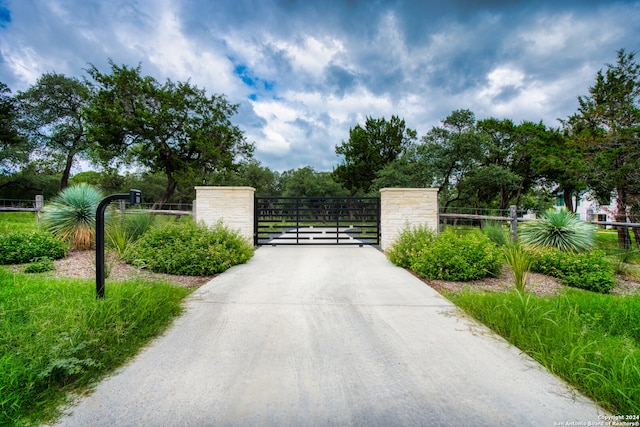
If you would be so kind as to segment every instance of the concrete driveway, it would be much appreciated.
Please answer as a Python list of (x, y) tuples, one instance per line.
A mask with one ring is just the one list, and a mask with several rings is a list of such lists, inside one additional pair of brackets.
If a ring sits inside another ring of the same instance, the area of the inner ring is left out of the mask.
[(199, 289), (188, 300), (186, 313), (165, 333), (118, 373), (99, 384), (93, 394), (85, 398), (58, 423), (62, 426), (322, 426), (326, 425), (391, 426), (548, 426), (595, 422), (603, 411), (484, 327), (465, 317), (439, 294), (402, 269), (391, 265), (382, 253), (371, 247), (261, 247), (248, 264), (234, 267)]

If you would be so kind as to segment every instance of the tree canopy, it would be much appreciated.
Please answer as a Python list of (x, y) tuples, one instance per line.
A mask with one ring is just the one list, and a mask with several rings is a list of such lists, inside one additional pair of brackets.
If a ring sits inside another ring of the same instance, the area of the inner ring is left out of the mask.
[(377, 172), (383, 169), (385, 165), (395, 160), (403, 153), (417, 136), (416, 131), (406, 127), (405, 121), (394, 115), (388, 122), (385, 118), (375, 119), (367, 116), (364, 127), (357, 125), (349, 131), (349, 140), (336, 146), (335, 151), (337, 155), (342, 156), (342, 162), (335, 168), (333, 175), (336, 181), (340, 183), (354, 194), (359, 191), (367, 193), (370, 189)]
[(237, 105), (229, 103), (223, 95), (207, 96), (206, 92), (187, 82), (175, 82), (168, 80), (162, 85), (151, 76), (141, 76), (141, 67), (132, 68), (111, 63), (111, 74), (104, 74), (92, 66), (88, 71), (93, 80), (96, 92), (86, 113), (90, 120), (89, 134), (98, 143), (93, 154), (105, 164), (118, 160), (127, 163), (134, 161), (153, 172), (161, 171), (167, 176), (167, 184), (164, 194), (155, 202), (158, 208), (170, 199), (179, 184), (190, 185), (208, 172), (222, 170), (233, 167), (240, 159), (252, 157), (254, 146), (246, 142), (240, 129), (229, 120), (237, 111)]
[(54, 73), (47, 73), (42, 75), (34, 85), (17, 96), (21, 113), (19, 124), (26, 137), (34, 144), (37, 159), (51, 162), (62, 166), (60, 189), (67, 187), (72, 167), (77, 156), (85, 154), (89, 147), (89, 141), (87, 137), (84, 110), (91, 96), (89, 87), (83, 82), (77, 79)]
[[(589, 173), (586, 178), (589, 186), (600, 200), (608, 200), (614, 193), (618, 204), (616, 218), (618, 222), (627, 222), (627, 212), (633, 210), (637, 211), (640, 200), (640, 64), (636, 63), (635, 54), (622, 49), (617, 52), (617, 63), (608, 65), (606, 70), (601, 70), (597, 73), (594, 85), (589, 88), (589, 95), (579, 97), (579, 112), (571, 117), (567, 123), (571, 137), (582, 146), (583, 152), (590, 165)], [(619, 227), (619, 242), (622, 247), (628, 247), (630, 243), (628, 232), (625, 227)]]

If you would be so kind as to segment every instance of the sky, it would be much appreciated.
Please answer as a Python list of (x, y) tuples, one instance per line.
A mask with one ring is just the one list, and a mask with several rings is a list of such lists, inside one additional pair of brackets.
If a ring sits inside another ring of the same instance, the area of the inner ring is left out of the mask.
[(490, 0), (404, 1), (340, 0), (0, 0), (0, 79), (15, 93), (31, 86), (43, 73), (54, 72), (81, 78), (90, 64), (109, 73), (109, 59), (120, 65), (141, 66), (142, 72), (159, 80), (188, 81), (212, 94), (224, 94), (229, 102), (240, 105), (232, 120), (256, 146), (255, 159), (275, 171), (311, 166), (318, 171), (330, 171), (340, 163), (334, 147), (349, 139), (349, 130), (370, 117), (387, 119), (396, 114), (421, 137), (456, 109), (471, 109), (479, 120), (490, 117), (539, 122), (552, 127), (578, 110), (577, 96), (587, 95), (598, 71), (615, 62), (617, 50), (640, 51), (640, 1)]

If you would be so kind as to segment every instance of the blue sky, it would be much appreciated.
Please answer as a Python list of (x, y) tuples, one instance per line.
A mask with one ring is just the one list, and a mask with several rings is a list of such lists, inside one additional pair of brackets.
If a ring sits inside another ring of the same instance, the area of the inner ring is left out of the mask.
[(455, 109), (470, 108), (478, 118), (493, 117), (537, 121), (553, 126), (577, 110), (577, 96), (587, 94), (598, 70), (615, 61), (618, 48), (640, 52), (640, 1), (556, 1), (457, 0), (441, 1), (309, 0), (0, 0), (0, 79), (15, 92), (31, 86), (42, 73), (53, 71), (71, 76), (82, 76), (89, 63), (107, 72), (109, 58), (118, 64), (142, 65), (142, 72), (161, 80), (190, 81), (212, 94), (225, 94), (230, 102), (241, 104), (234, 121), (256, 147), (256, 158), (276, 171), (312, 165), (316, 170), (331, 170), (339, 162), (333, 147), (348, 139), (349, 129), (371, 117), (400, 116), (422, 136)]

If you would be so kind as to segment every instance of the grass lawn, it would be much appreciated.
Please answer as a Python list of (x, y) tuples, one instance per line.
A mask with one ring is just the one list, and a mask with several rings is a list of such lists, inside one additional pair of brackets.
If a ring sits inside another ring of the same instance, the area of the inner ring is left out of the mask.
[(64, 402), (68, 392), (83, 390), (136, 354), (140, 348), (168, 327), (174, 317), (182, 312), (182, 300), (191, 292), (187, 289), (168, 284), (137, 281), (109, 283), (106, 297), (103, 301), (95, 299), (95, 282), (91, 280), (54, 279), (38, 274), (17, 274), (2, 266), (0, 272), (0, 425), (21, 425), (40, 424), (56, 417), (58, 406)]
[(458, 293), (446, 293), (447, 297), (470, 315), (488, 326), (520, 349), (534, 358), (553, 373), (559, 376), (614, 414), (640, 414), (640, 296), (622, 296), (606, 295), (574, 289), (566, 289), (561, 296), (541, 297), (514, 291), (509, 293), (481, 293), (468, 290)]
[(37, 217), (35, 212), (4, 212), (0, 212), (0, 234), (3, 234), (13, 232), (27, 232), (36, 231), (38, 227)]

